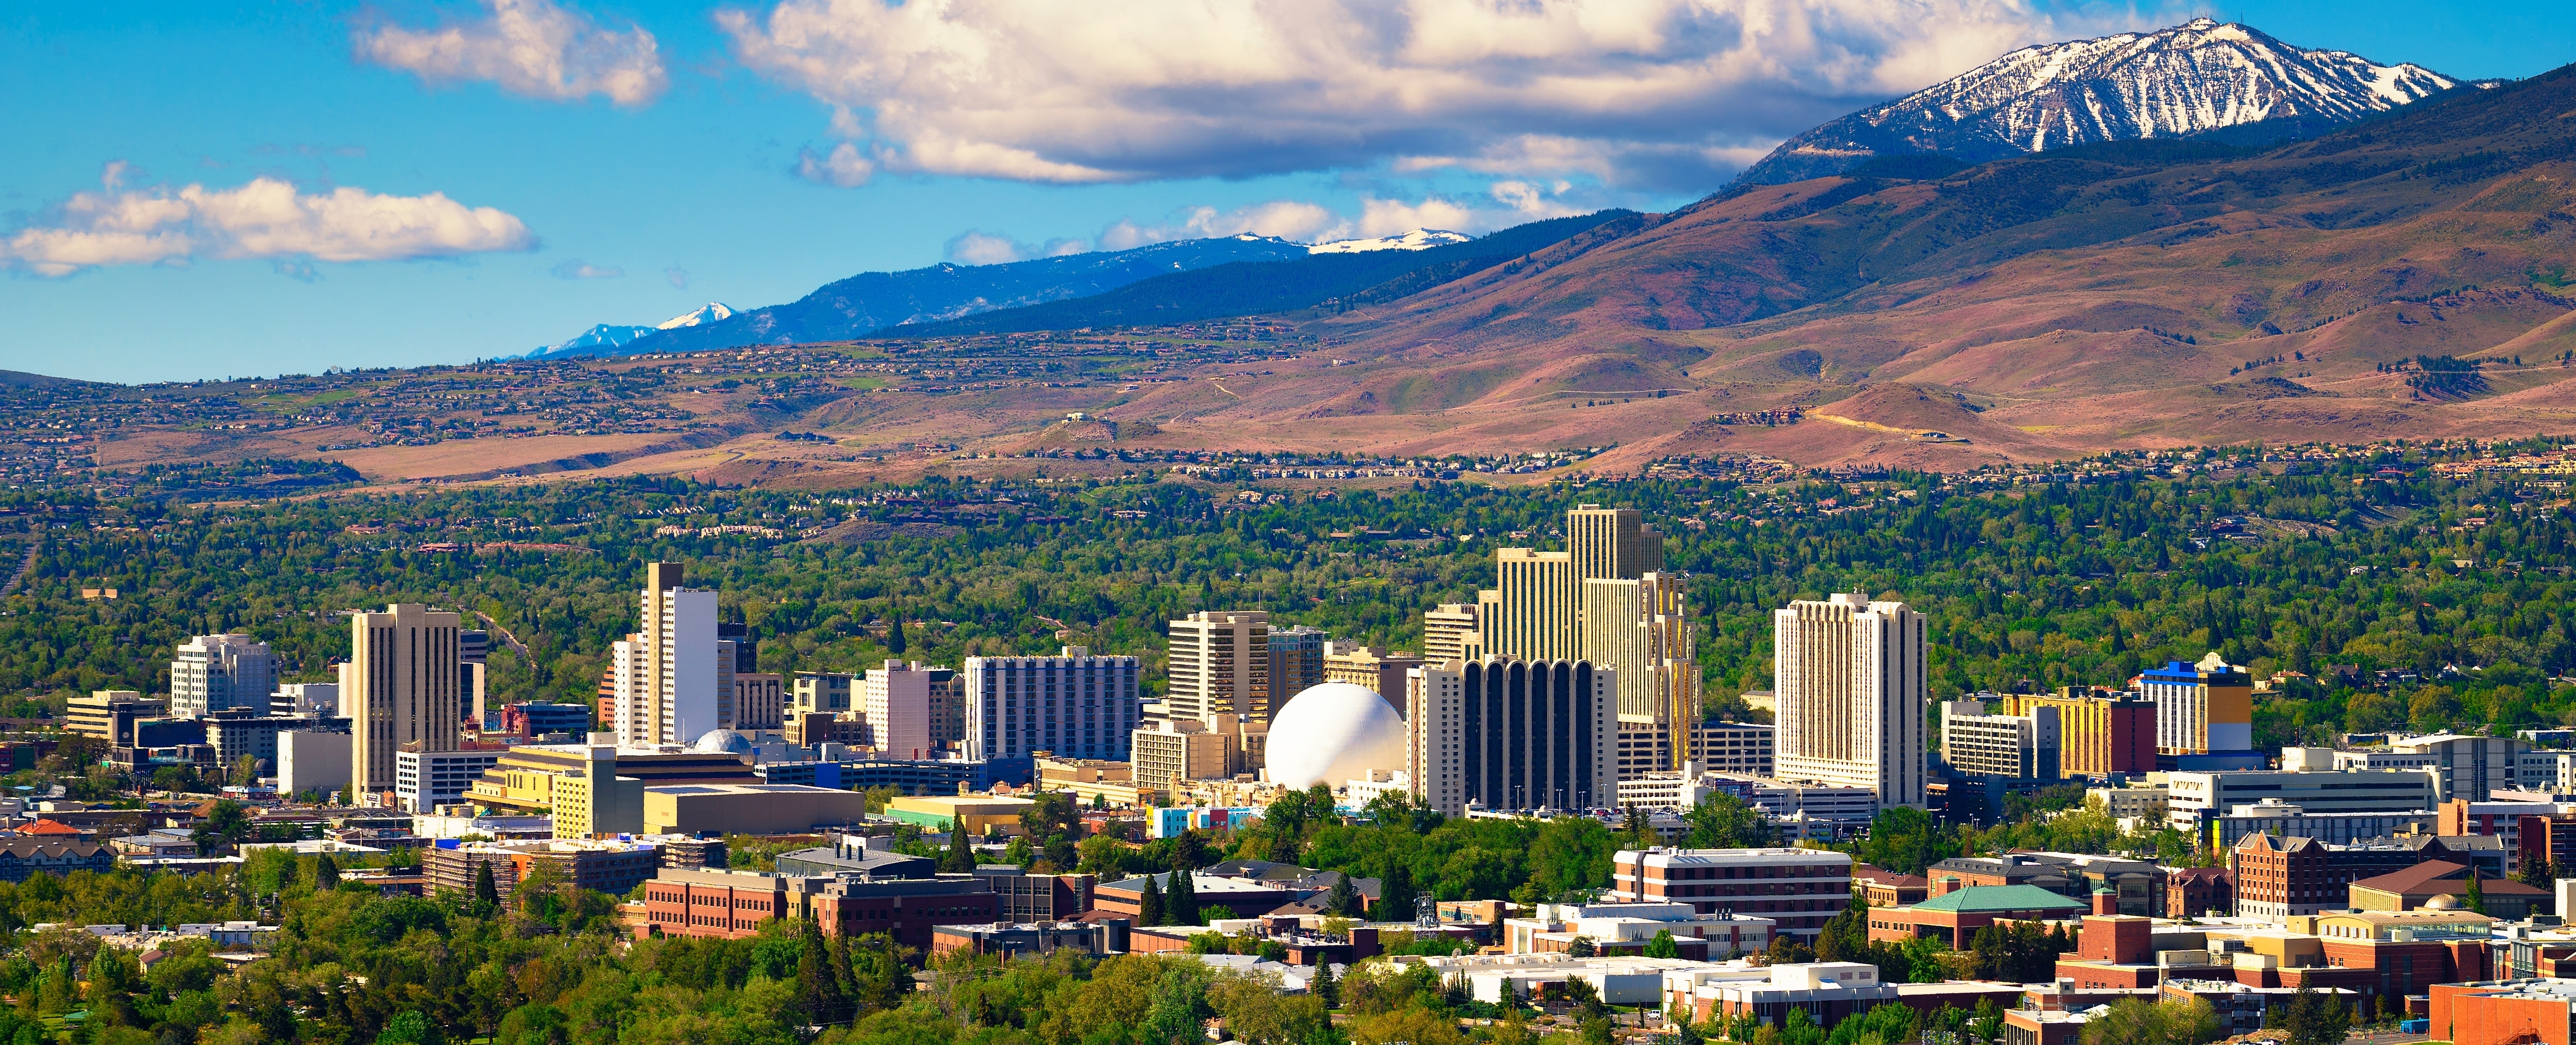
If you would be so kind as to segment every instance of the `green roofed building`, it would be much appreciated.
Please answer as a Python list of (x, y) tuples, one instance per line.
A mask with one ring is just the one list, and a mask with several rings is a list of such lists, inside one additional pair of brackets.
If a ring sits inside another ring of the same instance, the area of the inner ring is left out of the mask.
[(2000, 921), (2060, 921), (2077, 919), (2090, 910), (2086, 904), (2036, 886), (2026, 885), (1964, 886), (1907, 907), (1876, 909), (1869, 911), (1870, 935), (1872, 940), (1900, 941), (1921, 935), (1941, 938), (1953, 948), (1965, 949), (1976, 931)]

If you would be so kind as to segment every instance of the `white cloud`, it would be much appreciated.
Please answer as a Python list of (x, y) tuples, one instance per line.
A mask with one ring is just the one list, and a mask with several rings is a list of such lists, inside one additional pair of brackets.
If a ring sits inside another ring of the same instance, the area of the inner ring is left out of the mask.
[(622, 278), (625, 274), (620, 266), (592, 266), (575, 257), (560, 263), (550, 269), (551, 274), (558, 278), (569, 280)]
[[(0, 266), (53, 278), (104, 265), (185, 264), (197, 257), (344, 261), (395, 260), (534, 249), (537, 239), (517, 217), (490, 207), (469, 208), (437, 192), (418, 197), (382, 195), (344, 186), (325, 193), (303, 193), (286, 181), (264, 176), (234, 189), (210, 189), (196, 183), (180, 188), (124, 189), (126, 166), (121, 161), (107, 166), (100, 191), (77, 193), (0, 242)], [(292, 275), (310, 270), (286, 266), (278, 271)]]
[(1100, 249), (1121, 250), (1154, 243), (1252, 233), (1309, 243), (1390, 235), (1425, 228), (1480, 234), (1532, 221), (1590, 212), (1600, 207), (1579, 205), (1567, 198), (1576, 186), (1562, 179), (1551, 181), (1503, 180), (1490, 183), (1484, 201), (1430, 195), (1414, 201), (1362, 195), (1360, 214), (1351, 217), (1311, 201), (1275, 200), (1224, 211), (1211, 207), (1188, 208), (1162, 223), (1147, 225), (1128, 219), (1112, 224), (1096, 238)]
[(667, 87), (667, 74), (654, 36), (638, 26), (623, 32), (605, 29), (586, 16), (544, 0), (483, 0), (490, 17), (426, 30), (386, 25), (357, 34), (356, 49), (362, 59), (415, 73), (431, 82), (489, 81), (514, 94), (552, 101), (576, 101), (598, 94), (623, 107), (649, 104)]
[(716, 18), (747, 67), (835, 107), (834, 129), (884, 169), (1066, 183), (1248, 176), (1396, 162), (1521, 176), (1588, 173), (1622, 184), (1707, 182), (1741, 155), (1872, 101), (1899, 95), (2026, 43), (2063, 37), (2069, 29), (2022, 0), (1324, 0), (1298, 4), (1144, 0), (1115, 4), (1067, 4), (1043, 0), (778, 0), (763, 9), (720, 9)]
[(818, 155), (810, 149), (800, 149), (797, 168), (798, 175), (809, 181), (846, 188), (864, 184), (874, 175), (876, 164), (861, 154), (855, 145), (843, 141), (827, 155)]
[(944, 246), (944, 255), (949, 262), (965, 265), (997, 264), (1034, 258), (1063, 256), (1088, 252), (1091, 248), (1089, 243), (1079, 238), (1059, 238), (1036, 244), (1025, 243), (1004, 235), (968, 230), (949, 240)]
[(683, 268), (676, 266), (670, 266), (663, 271), (667, 281), (675, 288), (684, 290), (688, 288), (690, 282), (691, 274)]

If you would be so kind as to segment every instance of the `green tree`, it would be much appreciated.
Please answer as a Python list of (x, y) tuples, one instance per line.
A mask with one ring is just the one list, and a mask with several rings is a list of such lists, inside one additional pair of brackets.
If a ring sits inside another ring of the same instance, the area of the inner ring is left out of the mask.
[(944, 873), (971, 873), (976, 865), (973, 848), (961, 820), (952, 820), (948, 826), (949, 845), (939, 859), (938, 870)]
[(1672, 959), (1680, 957), (1678, 944), (1669, 930), (1659, 930), (1655, 937), (1647, 945), (1642, 952), (1645, 957), (1654, 958)]
[(1165, 896), (1166, 924), (1185, 926), (1204, 925), (1205, 921), (1195, 890), (1194, 871), (1177, 866), (1169, 874), (1170, 885)]
[(1695, 848), (1748, 848), (1771, 845), (1776, 834), (1765, 816), (1732, 794), (1721, 792), (1706, 797), (1683, 815), (1690, 828), (1686, 844)]
[(1137, 925), (1142, 926), (1158, 926), (1166, 924), (1167, 916), (1165, 898), (1157, 883), (1157, 876), (1150, 873), (1143, 876), (1143, 883), (1140, 893)]
[(2463, 899), (2463, 907), (2480, 914), (2486, 914), (2484, 897), (2478, 869), (2473, 862), (2468, 870), (2467, 885)]
[(324, 891), (336, 889), (339, 881), (339, 870), (336, 860), (328, 853), (317, 856), (315, 864), (315, 889)]
[(1369, 909), (1372, 920), (1383, 922), (1408, 922), (1414, 920), (1419, 896), (1412, 882), (1409, 868), (1401, 860), (1389, 860), (1385, 870), (1380, 876), (1379, 900)]
[(1336, 872), (1334, 883), (1327, 892), (1323, 904), (1323, 913), (1341, 917), (1354, 917), (1361, 914), (1359, 897), (1353, 885), (1353, 879), (1349, 874)]
[(496, 907), (501, 902), (490, 860), (478, 861), (472, 887), (474, 901), (479, 905), (487, 907)]
[(1909, 807), (1894, 807), (1880, 811), (1873, 819), (1866, 838), (1854, 847), (1854, 854), (1866, 862), (1895, 873), (1923, 876), (1933, 862), (1959, 855), (1957, 846), (1947, 831), (1925, 811)]
[(2284, 1022), (2284, 1029), (2288, 1031), (2291, 1045), (2342, 1045), (2351, 1030), (2352, 1014), (2335, 994), (2317, 992), (2303, 987), (2293, 999)]

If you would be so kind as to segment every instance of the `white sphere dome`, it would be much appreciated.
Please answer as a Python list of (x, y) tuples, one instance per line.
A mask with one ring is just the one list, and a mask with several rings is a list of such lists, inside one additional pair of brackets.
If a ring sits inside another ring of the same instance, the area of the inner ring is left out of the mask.
[(756, 747), (749, 738), (732, 729), (719, 728), (703, 734), (692, 746), (693, 751), (699, 753), (745, 755), (754, 753)]
[(1271, 782), (1301, 790), (1320, 782), (1337, 789), (1351, 779), (1367, 779), (1370, 770), (1396, 770), (1405, 766), (1406, 732), (1403, 717), (1378, 693), (1351, 683), (1327, 682), (1301, 691), (1273, 716), (1268, 733), (1266, 768)]

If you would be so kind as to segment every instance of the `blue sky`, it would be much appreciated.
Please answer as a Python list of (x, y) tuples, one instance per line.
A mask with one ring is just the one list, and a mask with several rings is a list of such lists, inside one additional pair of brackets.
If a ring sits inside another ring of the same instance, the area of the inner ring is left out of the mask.
[(1852, 108), (1954, 74), (2019, 43), (2170, 24), (2197, 12), (2245, 22), (2299, 46), (2338, 48), (2467, 77), (2532, 75), (2576, 58), (2571, 19), (2543, 4), (2250, 3), (2204, 7), (2025, 6), (2005, 0), (1644, 0), (1613, 10), (1566, 1), (1054, 4), (1033, 0), (776, 0), (737, 4), (495, 0), (102, 5), (37, 1), (0, 8), (0, 90), (13, 122), (0, 165), (0, 368), (109, 380), (175, 380), (458, 361), (524, 351), (602, 322), (654, 322), (715, 299), (741, 308), (791, 300), (847, 274), (1246, 230), (1314, 239), (1434, 226), (1476, 231), (1609, 205), (1659, 209), (1701, 196), (1781, 137)]

